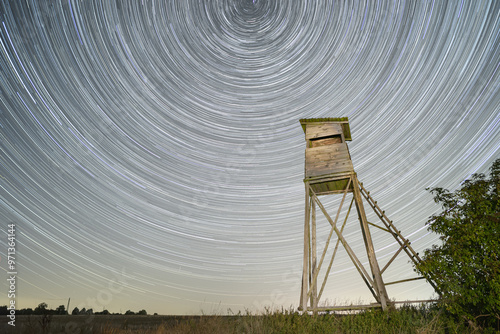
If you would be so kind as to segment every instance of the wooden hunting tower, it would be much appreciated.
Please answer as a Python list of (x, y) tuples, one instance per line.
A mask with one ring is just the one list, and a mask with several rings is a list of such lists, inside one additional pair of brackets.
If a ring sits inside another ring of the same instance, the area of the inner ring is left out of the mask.
[(322, 119), (306, 119), (300, 120), (305, 134), (306, 143), (305, 172), (305, 179), (308, 180), (315, 193), (319, 195), (344, 192), (350, 176), (354, 171), (346, 141), (350, 141), (351, 139), (349, 124), (347, 118), (326, 118)]
[[(346, 141), (352, 141), (348, 118), (317, 118), (315, 119), (301, 119), (300, 122), (305, 134), (306, 145), (305, 156), (305, 211), (303, 268), (302, 285), (299, 310), (306, 312), (329, 311), (344, 309), (362, 309), (370, 307), (392, 308), (395, 302), (390, 301), (386, 289), (387, 285), (423, 278), (419, 277), (388, 283), (383, 282), (382, 275), (401, 251), (405, 251), (413, 262), (418, 264), (421, 260), (410, 244), (394, 226), (363, 186), (357, 179)], [(376, 300), (375, 304), (343, 307), (333, 306), (318, 306), (340, 242), (343, 246), (358, 272)], [(342, 234), (344, 228), (353, 203), (356, 207), (369, 265), (369, 272), (363, 265), (347, 242)], [(370, 232), (369, 225), (379, 228), (391, 234), (400, 245), (399, 249), (381, 270), (377, 261)], [(331, 230), (318, 264), (317, 253), (316, 218), (316, 204), (322, 212), (331, 226)], [(334, 195), (343, 194), (335, 219), (332, 219), (317, 196), (324, 195)], [(337, 242), (319, 292), (318, 291), (318, 278), (333, 232), (337, 237)], [(381, 227), (367, 221), (362, 195), (373, 209), (385, 227)], [(352, 199), (341, 229), (336, 226), (345, 200), (348, 193), (352, 194)], [(436, 289), (431, 277), (424, 278)]]

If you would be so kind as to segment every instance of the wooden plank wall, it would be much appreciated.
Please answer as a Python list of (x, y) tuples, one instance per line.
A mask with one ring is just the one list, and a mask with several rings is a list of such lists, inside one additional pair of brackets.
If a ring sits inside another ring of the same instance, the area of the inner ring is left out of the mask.
[(330, 174), (346, 172), (353, 172), (354, 170), (352, 162), (348, 150), (346, 142), (338, 144), (334, 144), (306, 149), (305, 166), (305, 177), (307, 178)]

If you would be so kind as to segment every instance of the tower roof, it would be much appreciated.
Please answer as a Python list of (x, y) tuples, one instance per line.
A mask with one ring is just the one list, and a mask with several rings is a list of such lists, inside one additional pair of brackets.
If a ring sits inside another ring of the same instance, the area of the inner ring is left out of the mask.
[(300, 122), (304, 132), (305, 134), (307, 124), (314, 123), (341, 123), (344, 134), (344, 137), (346, 141), (350, 141), (352, 140), (351, 135), (348, 118), (346, 117), (337, 118), (333, 118), (329, 117), (331, 118), (318, 118), (300, 119)]

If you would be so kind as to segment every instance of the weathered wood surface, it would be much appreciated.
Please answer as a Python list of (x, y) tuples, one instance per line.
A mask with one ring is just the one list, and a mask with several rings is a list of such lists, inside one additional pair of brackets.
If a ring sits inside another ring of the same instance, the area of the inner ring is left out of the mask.
[(312, 161), (316, 160), (320, 161), (335, 160), (350, 159), (350, 157), (346, 143), (340, 143), (338, 144), (334, 144), (330, 145), (311, 148), (306, 149), (306, 163)]
[(335, 173), (339, 173), (349, 171), (353, 171), (352, 161), (348, 160), (339, 160), (335, 161), (331, 161), (319, 162), (314, 164), (310, 164), (310, 165), (306, 167), (306, 178), (311, 177), (330, 174)]
[(314, 123), (310, 124), (307, 124), (305, 136), (305, 139), (308, 140), (336, 135), (340, 135), (344, 133), (343, 132), (341, 124), (335, 123)]
[(347, 143), (339, 143), (341, 144), (336, 144), (311, 148), (306, 149), (305, 158), (305, 178), (336, 173), (349, 172), (353, 172), (354, 170), (347, 147)]

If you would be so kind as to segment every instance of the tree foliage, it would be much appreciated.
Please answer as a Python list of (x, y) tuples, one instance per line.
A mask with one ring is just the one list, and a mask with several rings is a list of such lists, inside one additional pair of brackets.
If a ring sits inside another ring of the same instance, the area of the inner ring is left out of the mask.
[(442, 305), (453, 314), (471, 321), (479, 320), (482, 324), (500, 319), (500, 204), (499, 200), (500, 186), (500, 159), (497, 159), (490, 168), (490, 175), (489, 179), (483, 174), (473, 174), (470, 180), (466, 180), (458, 190), (451, 192), (442, 188), (433, 188), (429, 190), (434, 196), (434, 201), (442, 206), (443, 210), (440, 214), (432, 215), (427, 223), (429, 230), (440, 235), (441, 245), (435, 245), (430, 249), (426, 250), (422, 261), (416, 268), (418, 272), (432, 277), (441, 295)]
[(56, 314), (60, 315), (64, 315), (67, 314), (66, 309), (65, 311), (65, 306), (63, 305), (61, 305), (55, 310)]
[(44, 302), (42, 302), (35, 308), (34, 313), (37, 314), (43, 314), (47, 313), (48, 304)]

